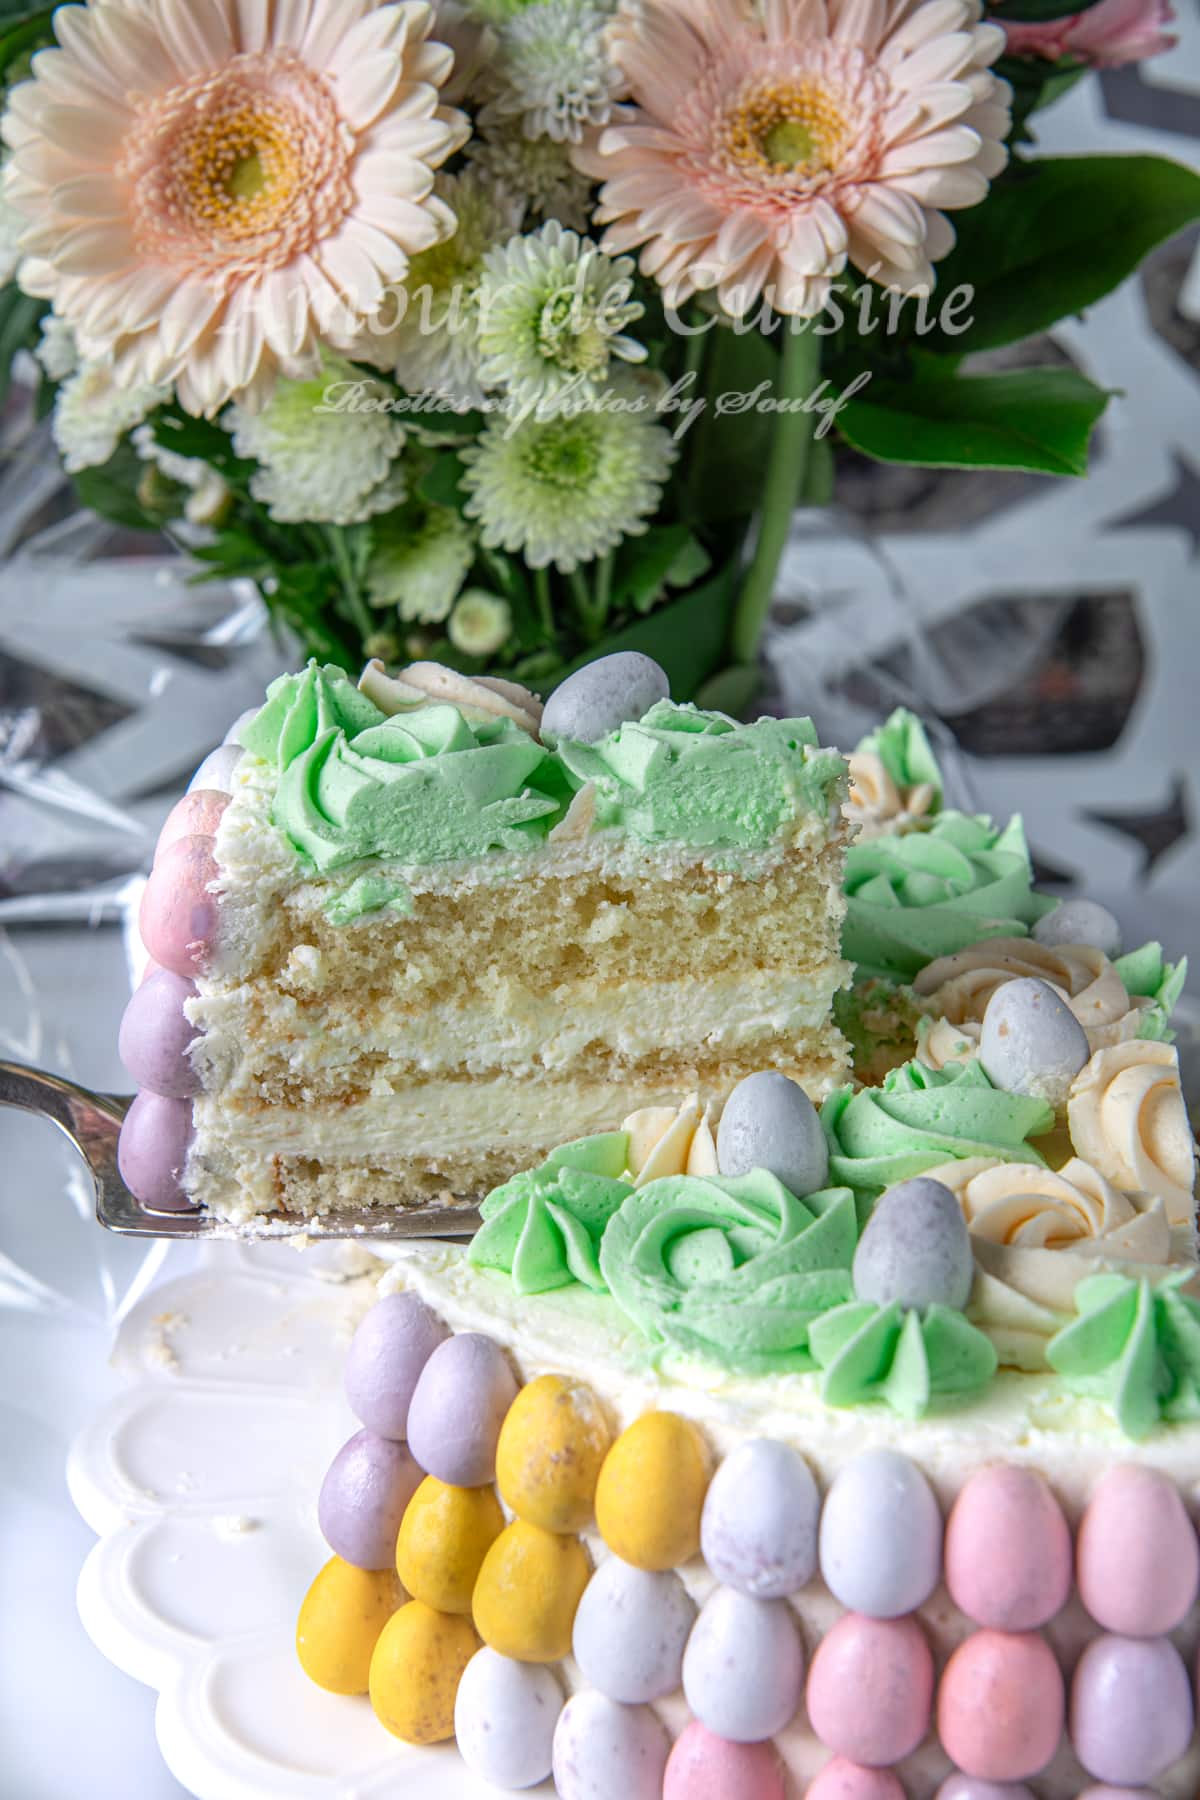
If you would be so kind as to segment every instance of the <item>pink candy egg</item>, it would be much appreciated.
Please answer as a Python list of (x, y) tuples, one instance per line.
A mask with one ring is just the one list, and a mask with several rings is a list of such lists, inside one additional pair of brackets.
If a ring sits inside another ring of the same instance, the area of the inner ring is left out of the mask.
[(203, 970), (208, 960), (217, 933), (218, 899), (209, 889), (218, 876), (210, 837), (189, 836), (180, 839), (164, 853), (151, 874), (142, 898), (139, 923), (143, 942), (155, 962), (181, 976), (189, 977)]
[(125, 1186), (143, 1206), (156, 1211), (189, 1211), (191, 1203), (182, 1188), (182, 1176), (192, 1132), (192, 1108), (189, 1100), (165, 1097), (145, 1089), (135, 1097), (122, 1125), (118, 1143), (118, 1169)]
[(730, 1742), (708, 1731), (699, 1720), (691, 1721), (676, 1742), (667, 1763), (663, 1785), (663, 1800), (785, 1800), (784, 1776), (777, 1756), (769, 1744), (743, 1744)]
[(938, 1788), (933, 1800), (1035, 1800), (1032, 1790), (1022, 1783), (994, 1783), (959, 1774), (948, 1777)]
[(937, 1717), (938, 1734), (948, 1756), (964, 1773), (993, 1781), (1021, 1781), (1041, 1771), (1053, 1758), (1062, 1736), (1065, 1706), (1063, 1675), (1047, 1643), (1037, 1633), (1008, 1634), (984, 1628), (965, 1640), (950, 1657), (940, 1681)]
[(945, 1536), (945, 1581), (954, 1603), (977, 1624), (1008, 1632), (1025, 1632), (1043, 1625), (1059, 1611), (1069, 1596), (1072, 1572), (1072, 1545), (1068, 1524), (1046, 1481), (1037, 1473), (1013, 1466), (997, 1465), (977, 1471), (963, 1487), (950, 1513)]
[(1179, 1652), (1167, 1637), (1149, 1640), (1107, 1635), (1089, 1642), (1079, 1660), (1072, 1680), (1070, 1732), (1074, 1752), (1088, 1774), (1099, 1781), (1132, 1786), (1151, 1783), (1168, 1772), (1187, 1749), (1193, 1735), (1194, 1711), (1191, 1683)]
[(187, 836), (215, 836), (223, 813), (229, 803), (229, 795), (213, 789), (197, 789), (184, 795), (168, 815), (160, 832), (154, 856), (154, 865), (174, 843)]
[(1089, 1787), (1078, 1796), (1078, 1800), (1159, 1800), (1153, 1790), (1145, 1788), (1117, 1787), (1101, 1784), (1097, 1784)]
[(194, 983), (168, 970), (155, 967), (127, 1004), (120, 1028), (119, 1051), (123, 1064), (139, 1087), (170, 1098), (188, 1099), (200, 1091), (200, 1079), (187, 1052), (197, 1033), (185, 1015), (183, 1005), (197, 994)]
[(851, 1612), (840, 1619), (819, 1645), (810, 1668), (806, 1697), (810, 1726), (827, 1747), (858, 1764), (881, 1767), (899, 1762), (916, 1748), (928, 1730), (934, 1686), (933, 1658), (921, 1628), (913, 1617), (881, 1621)]
[(1167, 1634), (1183, 1621), (1195, 1602), (1200, 1581), (1200, 1552), (1195, 1531), (1175, 1485), (1158, 1470), (1123, 1464), (1109, 1471), (1100, 1481), (1084, 1513), (1078, 1532), (1076, 1562), (1079, 1593), (1090, 1614), (1106, 1631), (1132, 1637), (1153, 1637)]
[(889, 1771), (860, 1766), (841, 1756), (830, 1761), (806, 1791), (806, 1800), (905, 1800), (905, 1790), (897, 1777)]

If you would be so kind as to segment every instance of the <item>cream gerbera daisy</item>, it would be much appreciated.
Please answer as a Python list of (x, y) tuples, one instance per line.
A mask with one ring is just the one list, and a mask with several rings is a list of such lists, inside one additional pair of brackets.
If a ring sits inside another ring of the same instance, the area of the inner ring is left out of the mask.
[(344, 344), (378, 305), (387, 284), (404, 278), (410, 257), (446, 237), (455, 221), (431, 193), (434, 168), (466, 141), (468, 122), (438, 99), (453, 62), (451, 51), (429, 38), (433, 11), (421, 0), (381, 5), (362, 0), (94, 0), (54, 14), (59, 45), (34, 58), (34, 78), (13, 91), (4, 119), (7, 195), (26, 217), (20, 280), (28, 292), (48, 298), (75, 329), (84, 358), (110, 357), (119, 382), (174, 382), (184, 407), (211, 415), (233, 394), (252, 404), (267, 392), (277, 371), (306, 375), (316, 369), (316, 340)]
[(741, 317), (764, 296), (780, 314), (818, 314), (847, 260), (885, 285), (907, 292), (932, 286), (933, 265), (955, 242), (945, 211), (977, 204), (1007, 159), (1010, 89), (988, 69), (1005, 45), (1000, 27), (981, 23), (980, 0), (763, 0), (755, 9), (738, 0), (627, 0), (610, 28), (609, 43), (632, 100), (574, 155), (581, 169), (604, 183), (595, 220), (608, 226), (604, 247), (621, 252), (641, 246), (641, 270), (657, 279), (675, 305), (699, 290), (715, 288), (726, 311)]

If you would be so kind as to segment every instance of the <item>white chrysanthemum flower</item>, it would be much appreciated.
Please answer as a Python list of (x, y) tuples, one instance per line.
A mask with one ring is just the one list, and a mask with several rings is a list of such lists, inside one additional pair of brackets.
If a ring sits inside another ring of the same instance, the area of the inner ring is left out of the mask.
[(56, 397), (51, 430), (67, 472), (74, 473), (104, 464), (112, 457), (125, 434), (171, 397), (169, 387), (149, 384), (130, 384), (115, 379), (112, 367), (105, 363), (85, 363), (62, 384)]
[(501, 47), (496, 71), (498, 88), (494, 103), (499, 113), (521, 117), (527, 135), (579, 143), (589, 130), (606, 125), (624, 80), (609, 53), (605, 32), (612, 8), (595, 0), (545, 0), (518, 13), (500, 28)]
[(412, 258), (404, 283), (389, 293), (379, 314), (369, 325), (354, 354), (391, 373), (412, 393), (433, 390), (469, 407), (480, 403), (477, 292), (486, 251), (507, 239), (519, 225), (523, 206), (519, 197), (500, 190), (476, 168), (457, 175), (440, 175), (435, 185), (435, 196), (453, 212), (458, 224), (447, 240)]
[(221, 473), (202, 459), (185, 456), (162, 445), (149, 425), (138, 425), (132, 434), (133, 445), (141, 459), (158, 470), (161, 474), (187, 491), (183, 517), (193, 525), (214, 525), (225, 515), (230, 499), (230, 489)]
[(321, 374), (309, 380), (280, 380), (264, 409), (255, 414), (235, 404), (221, 418), (239, 456), (253, 459), (261, 465), (251, 480), (251, 492), (279, 522), (321, 522), (342, 525), (355, 523), (401, 503), (407, 484), (397, 460), (405, 444), (405, 429), (394, 413), (338, 404), (347, 383), (370, 386), (350, 364), (328, 356)]
[(506, 600), (484, 589), (473, 588), (465, 591), (458, 601), (448, 623), (447, 634), (451, 642), (462, 654), (482, 659), (494, 655), (509, 638), (512, 627), (512, 612)]
[(662, 489), (678, 451), (671, 434), (646, 411), (610, 406), (544, 420), (530, 418), (519, 424), (493, 417), (477, 442), (462, 453), (467, 466), (461, 484), (470, 492), (466, 513), (480, 521), (483, 544), (521, 554), (532, 568), (552, 565), (565, 574), (606, 553), (627, 536), (641, 534), (660, 503)]
[(48, 378), (55, 382), (62, 382), (79, 368), (79, 354), (74, 332), (66, 321), (51, 313), (44, 318), (41, 325), (39, 342), (34, 350), (34, 356)]
[[(23, 213), (19, 212), (8, 198), (4, 182), (0, 179), (0, 285), (5, 285), (13, 279), (22, 257), (19, 241), (27, 223)], [(4, 165), (0, 163), (0, 175)]]
[(569, 404), (588, 405), (606, 385), (614, 358), (628, 363), (645, 361), (646, 349), (625, 330), (644, 314), (644, 307), (632, 297), (635, 265), (631, 258), (609, 259), (589, 240), (551, 221), (534, 234), (516, 237), (487, 254), (479, 290), (480, 377), (486, 386), (506, 387), (517, 409), (534, 408), (545, 418)]
[(475, 557), (475, 534), (455, 510), (422, 501), (380, 527), (366, 576), (367, 600), (374, 607), (395, 606), (405, 622), (435, 623), (447, 618)]
[(556, 219), (565, 226), (585, 231), (589, 222), (591, 185), (589, 178), (576, 169), (564, 144), (547, 136), (528, 138), (519, 120), (503, 118), (491, 103), (479, 112), (476, 132), (465, 152), (467, 159), (503, 191), (523, 198), (527, 216), (544, 220)]

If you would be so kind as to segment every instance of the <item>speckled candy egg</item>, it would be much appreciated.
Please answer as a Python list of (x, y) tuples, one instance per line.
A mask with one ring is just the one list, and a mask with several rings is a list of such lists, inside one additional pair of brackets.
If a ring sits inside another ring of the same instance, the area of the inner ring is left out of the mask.
[(1089, 1775), (1103, 1782), (1135, 1786), (1155, 1782), (1185, 1753), (1193, 1734), (1194, 1712), (1191, 1684), (1181, 1656), (1168, 1638), (1142, 1639), (1110, 1635), (1090, 1641), (1082, 1653), (1072, 1680), (1070, 1731), (1075, 1754)]
[(582, 1383), (548, 1373), (522, 1388), (504, 1420), (496, 1450), (496, 1481), (505, 1504), (520, 1517), (553, 1532), (579, 1532), (591, 1524), (596, 1483), (612, 1438), (603, 1409), (592, 1390)]
[(475, 1586), (485, 1557), (504, 1527), (504, 1517), (494, 1491), (487, 1487), (471, 1488), (451, 1487), (430, 1476), (421, 1482), (408, 1505), (399, 1528), (395, 1554), (396, 1570), (410, 1595), (443, 1612), (470, 1614)]
[(118, 1167), (123, 1183), (140, 1203), (151, 1210), (170, 1211), (190, 1210), (191, 1203), (181, 1185), (192, 1134), (192, 1107), (190, 1101), (165, 1097), (146, 1089), (136, 1095), (121, 1126), (118, 1142)]
[(922, 1310), (934, 1303), (957, 1309), (966, 1306), (974, 1276), (974, 1259), (966, 1221), (956, 1196), (942, 1182), (926, 1177), (916, 1177), (893, 1186), (878, 1199), (859, 1241), (853, 1263), (853, 1284), (858, 1299), (885, 1306), (897, 1303), (902, 1307)]
[(696, 1617), (696, 1607), (676, 1573), (640, 1570), (611, 1555), (603, 1560), (588, 1584), (574, 1619), (573, 1654), (586, 1680), (611, 1698), (627, 1704), (649, 1703), (674, 1692), (680, 1685), (684, 1650)]
[(496, 1448), (504, 1418), (519, 1388), (507, 1359), (495, 1342), (478, 1333), (464, 1333), (449, 1338), (432, 1352), (417, 1380), (408, 1411), (408, 1440), (413, 1454), (426, 1471), (449, 1485), (470, 1487), (489, 1484), (494, 1480)]
[(933, 1657), (920, 1626), (915, 1619), (878, 1620), (852, 1613), (843, 1616), (823, 1638), (812, 1660), (806, 1692), (807, 1712), (813, 1731), (829, 1749), (865, 1766), (884, 1767), (904, 1760), (924, 1738), (929, 1726), (934, 1686)]
[(340, 1448), (327, 1473), (318, 1497), (318, 1520), (323, 1536), (337, 1555), (358, 1567), (371, 1570), (393, 1568), (398, 1534), (404, 1513), (423, 1476), (407, 1447), (364, 1430), (355, 1434)]
[(1078, 1800), (1159, 1800), (1155, 1790), (1142, 1787), (1115, 1786), (1104, 1784), (1094, 1784), (1086, 1789), (1078, 1796)]
[(664, 1779), (662, 1800), (786, 1800), (784, 1776), (778, 1756), (770, 1744), (736, 1744), (712, 1734), (699, 1720), (692, 1720), (677, 1739), (668, 1760)]
[(719, 1587), (708, 1597), (689, 1639), (683, 1662), (683, 1688), (691, 1711), (715, 1734), (739, 1743), (763, 1741), (781, 1731), (793, 1718), (800, 1703), (804, 1680), (804, 1654), (795, 1615), (784, 1600), (758, 1600), (727, 1587)]
[(820, 1501), (816, 1483), (803, 1458), (789, 1446), (775, 1440), (759, 1439), (740, 1446), (722, 1461), (708, 1489), (701, 1520), (701, 1547), (705, 1561), (716, 1580), (759, 1598), (782, 1598), (799, 1591), (815, 1572)]
[(449, 1329), (415, 1293), (407, 1292), (385, 1295), (368, 1312), (356, 1330), (346, 1358), (344, 1381), (347, 1400), (361, 1424), (378, 1435), (399, 1440), (406, 1438), (409, 1407), (419, 1378), (433, 1351), (450, 1337)]
[(941, 1574), (942, 1523), (937, 1501), (926, 1478), (906, 1456), (889, 1448), (865, 1451), (841, 1468), (826, 1497), (819, 1530), (820, 1569), (827, 1586), (846, 1609), (877, 1618), (895, 1618), (920, 1607), (937, 1587)]
[(1013, 1633), (1036, 1629), (1055, 1616), (1069, 1598), (1072, 1570), (1072, 1547), (1069, 1526), (1047, 1483), (1037, 1472), (1008, 1465), (994, 1465), (977, 1471), (960, 1491), (947, 1521), (945, 1544), (945, 1580), (954, 1603), (977, 1624)]
[(185, 837), (194, 836), (211, 838), (215, 836), (230, 798), (228, 794), (212, 789), (196, 789), (185, 794), (167, 816), (158, 836), (153, 859), (155, 866), (175, 842)]
[(1114, 1467), (1103, 1476), (1084, 1511), (1076, 1542), (1076, 1571), (1080, 1596), (1091, 1615), (1104, 1630), (1131, 1637), (1165, 1636), (1184, 1620), (1194, 1604), (1200, 1584), (1200, 1554), (1195, 1530), (1174, 1483), (1159, 1471), (1131, 1464)]
[(542, 1663), (559, 1661), (570, 1653), (575, 1614), (592, 1572), (587, 1553), (578, 1538), (552, 1533), (517, 1518), (498, 1536), (483, 1561), (473, 1595), (473, 1617), (481, 1637), (493, 1650), (519, 1661)]
[(948, 1777), (937, 1790), (935, 1800), (1036, 1800), (1031, 1790), (1024, 1783), (996, 1783), (967, 1776), (960, 1773)]
[(325, 1564), (309, 1588), (299, 1614), (296, 1637), (297, 1654), (303, 1670), (317, 1686), (338, 1695), (361, 1695), (368, 1691), (370, 1662), (378, 1639), (388, 1620), (407, 1598), (392, 1569), (365, 1571), (335, 1556)]
[(649, 1708), (624, 1706), (591, 1689), (573, 1695), (561, 1713), (553, 1740), (553, 1777), (558, 1800), (660, 1800), (670, 1741), (662, 1724)]
[(806, 1791), (806, 1800), (906, 1800), (904, 1788), (897, 1777), (889, 1771), (860, 1766), (840, 1756), (829, 1762)]
[(548, 1669), (507, 1659), (485, 1646), (469, 1662), (458, 1685), (453, 1724), (459, 1753), (473, 1774), (501, 1789), (522, 1790), (544, 1781), (551, 1773), (554, 1732), (564, 1701), (558, 1681)]
[(640, 719), (658, 702), (669, 698), (669, 680), (659, 664), (639, 652), (619, 652), (597, 659), (570, 676), (558, 686), (547, 701), (541, 719), (542, 740), (552, 746), (561, 738), (592, 744), (626, 724)]
[(967, 1638), (951, 1656), (943, 1672), (938, 1696), (937, 1729), (945, 1752), (962, 1772), (990, 1781), (1022, 1781), (1040, 1772), (1052, 1760), (1062, 1737), (1064, 1714), (1064, 1679), (1052, 1650), (1037, 1633), (1009, 1634), (984, 1629)]
[(1098, 903), (1084, 898), (1066, 900), (1035, 923), (1032, 936), (1041, 944), (1054, 947), (1065, 945), (1084, 945), (1096, 948), (1109, 958), (1119, 957), (1122, 950), (1122, 933), (1118, 921), (1110, 911)]
[(722, 1113), (717, 1136), (718, 1165), (723, 1176), (738, 1176), (760, 1167), (769, 1170), (794, 1195), (800, 1198), (823, 1187), (828, 1177), (828, 1148), (817, 1110), (802, 1088), (778, 1071), (759, 1071), (741, 1080), (731, 1092)]
[(245, 752), (239, 745), (224, 742), (213, 750), (199, 765), (189, 783), (188, 792), (199, 790), (211, 790), (231, 793), (234, 774)]
[(183, 1012), (185, 1003), (196, 996), (195, 983), (165, 968), (154, 969), (130, 998), (121, 1021), (118, 1050), (123, 1064), (139, 1087), (176, 1099), (191, 1099), (200, 1089), (200, 1078), (187, 1052), (198, 1034)]
[(981, 1026), (979, 1059), (985, 1073), (995, 1086), (1010, 1092), (1042, 1098), (1057, 1106), (1065, 1101), (1072, 1081), (1090, 1058), (1090, 1050), (1084, 1029), (1056, 990), (1042, 979), (1022, 977), (1002, 983), (994, 992), (986, 1008)]
[(607, 1546), (625, 1561), (645, 1570), (666, 1570), (685, 1564), (699, 1550), (701, 1514), (710, 1473), (710, 1460), (702, 1437), (690, 1422), (671, 1412), (654, 1411), (641, 1415), (617, 1439), (604, 1460), (595, 1492), (596, 1523)]
[(436, 1611), (413, 1599), (392, 1616), (380, 1635), (371, 1660), (369, 1683), (370, 1703), (381, 1724), (396, 1737), (415, 1745), (428, 1745), (453, 1737), (455, 1701), (461, 1677), (480, 1644), (468, 1620)]
[(190, 977), (206, 968), (216, 940), (220, 905), (212, 887), (220, 874), (212, 854), (213, 839), (194, 835), (179, 838), (162, 854), (151, 873), (143, 893), (139, 915), (140, 936), (153, 961), (183, 977)]

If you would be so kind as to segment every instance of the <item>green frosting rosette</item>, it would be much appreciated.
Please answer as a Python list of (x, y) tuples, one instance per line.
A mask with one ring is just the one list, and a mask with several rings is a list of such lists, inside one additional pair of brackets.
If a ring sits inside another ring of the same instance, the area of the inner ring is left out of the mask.
[(537, 1169), (520, 1173), (488, 1195), (480, 1210), (483, 1223), (471, 1243), (467, 1258), (476, 1265), (509, 1273), (517, 1294), (532, 1295), (578, 1283), (601, 1293), (607, 1288), (599, 1263), (599, 1246), (606, 1227), (634, 1187), (621, 1177), (628, 1154), (628, 1133), (618, 1132), (586, 1138), (560, 1147)]
[(929, 785), (935, 796), (929, 813), (935, 813), (940, 809), (943, 792), (942, 774), (920, 718), (902, 706), (896, 709), (883, 724), (865, 736), (856, 747), (856, 753), (877, 755), (887, 774), (899, 789), (906, 790), (919, 785)]
[(849, 1189), (835, 1188), (797, 1199), (764, 1169), (736, 1178), (674, 1176), (652, 1181), (626, 1198), (604, 1232), (599, 1265), (614, 1301), (653, 1344), (702, 1357), (736, 1373), (753, 1374), (812, 1369), (808, 1332), (815, 1317), (852, 1297), (850, 1270), (857, 1238), (855, 1205)]
[(1150, 1004), (1143, 1013), (1137, 1034), (1139, 1038), (1168, 1042), (1175, 1041), (1169, 1022), (1185, 985), (1189, 962), (1185, 956), (1175, 965), (1165, 960), (1160, 942), (1151, 941), (1115, 960), (1113, 965), (1130, 996), (1148, 999)]
[(1182, 1268), (1158, 1283), (1107, 1273), (1086, 1278), (1074, 1291), (1078, 1317), (1051, 1338), (1045, 1350), (1048, 1364), (1085, 1392), (1096, 1394), (1110, 1404), (1121, 1430), (1133, 1440), (1145, 1438), (1159, 1423), (1200, 1420), (1200, 1305), (1181, 1290), (1197, 1275), (1194, 1269)]
[(986, 1385), (997, 1369), (997, 1354), (989, 1339), (958, 1311), (935, 1303), (921, 1312), (903, 1309), (897, 1302), (884, 1307), (854, 1300), (815, 1319), (809, 1333), (812, 1353), (824, 1372), (821, 1395), (830, 1406), (845, 1407), (881, 1401), (905, 1419), (920, 1419), (939, 1399), (974, 1392)]
[(828, 1146), (831, 1178), (852, 1189), (865, 1211), (880, 1193), (894, 1184), (948, 1161), (980, 1156), (1015, 1162), (1043, 1163), (1043, 1157), (1028, 1141), (1053, 1127), (1055, 1114), (1047, 1102), (994, 1088), (977, 1060), (934, 1070), (912, 1061), (888, 1073), (880, 1087), (836, 1090), (822, 1105), (821, 1118)]
[(1031, 863), (1019, 815), (1000, 832), (985, 818), (951, 811), (939, 814), (929, 829), (879, 837), (850, 845), (846, 858), (845, 889), (848, 905), (842, 940), (843, 954), (858, 966), (859, 976), (881, 975), (910, 981), (927, 963), (993, 936), (1022, 936), (1058, 903), (1033, 891)]

